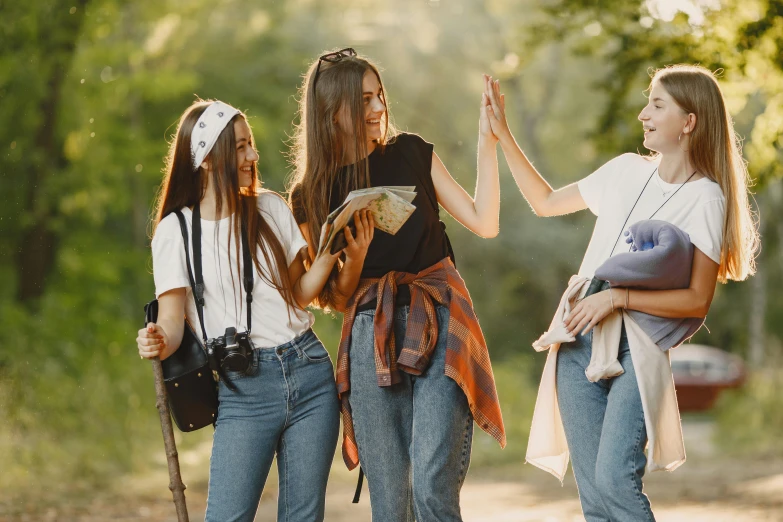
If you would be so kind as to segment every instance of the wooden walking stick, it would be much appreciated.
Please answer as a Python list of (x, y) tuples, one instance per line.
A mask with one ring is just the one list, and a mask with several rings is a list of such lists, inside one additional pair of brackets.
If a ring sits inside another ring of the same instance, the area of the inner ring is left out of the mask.
[(161, 361), (157, 356), (151, 360), (153, 369), (156, 393), (156, 404), (159, 414), (168, 466), (170, 483), (168, 488), (172, 491), (178, 522), (189, 522), (185, 496), (184, 491), (186, 487), (182, 482), (178, 457), (171, 418), (169, 411)]

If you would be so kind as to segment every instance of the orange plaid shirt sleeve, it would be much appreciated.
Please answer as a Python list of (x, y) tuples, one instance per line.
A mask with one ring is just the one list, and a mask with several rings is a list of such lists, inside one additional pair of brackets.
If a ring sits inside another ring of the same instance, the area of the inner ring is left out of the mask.
[[(350, 390), (349, 367), (349, 352), (352, 329), (358, 305), (377, 299), (374, 327), (376, 376), (379, 386), (386, 387), (400, 382), (400, 371), (419, 376), (427, 367), (437, 342), (438, 329), (435, 307), (436, 302), (450, 309), (445, 374), (454, 380), (465, 393), (474, 419), (482, 429), (497, 440), (502, 448), (506, 446), (506, 437), (488, 350), (465, 283), (449, 258), (446, 258), (417, 274), (390, 272), (378, 279), (363, 279), (349, 302), (343, 318), (342, 332), (337, 359), (336, 380), (343, 421), (343, 458), (348, 468), (353, 469), (358, 465), (359, 459), (348, 395)], [(399, 358), (396, 357), (393, 321), (395, 299), (397, 286), (409, 284), (411, 300), (406, 332)]]

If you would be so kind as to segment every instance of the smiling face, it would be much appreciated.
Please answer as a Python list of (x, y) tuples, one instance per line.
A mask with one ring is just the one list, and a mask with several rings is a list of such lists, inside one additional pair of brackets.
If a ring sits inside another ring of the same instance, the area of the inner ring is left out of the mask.
[[(365, 133), (368, 143), (383, 138), (382, 119), (386, 113), (386, 108), (384, 96), (381, 85), (376, 74), (371, 70), (367, 70), (363, 76), (362, 85), (362, 95), (364, 111), (364, 117)], [(343, 105), (336, 115), (336, 121), (342, 131), (346, 134), (352, 136), (354, 135), (353, 128), (350, 115), (350, 111), (347, 106)]]
[(234, 123), (234, 130), (236, 146), (236, 160), (238, 175), (239, 188), (248, 188), (253, 184), (255, 176), (256, 166), (259, 156), (255, 148), (249, 126), (244, 118), (238, 118)]
[(373, 71), (367, 71), (364, 75), (362, 84), (366, 134), (368, 141), (374, 141), (380, 139), (382, 135), (381, 120), (386, 112), (386, 108), (385, 101), (380, 82)]
[(695, 115), (686, 113), (674, 100), (659, 82), (653, 82), (648, 102), (637, 118), (642, 122), (644, 130), (644, 145), (647, 149), (664, 154), (674, 151), (686, 149), (688, 136), (693, 130), (695, 122)]

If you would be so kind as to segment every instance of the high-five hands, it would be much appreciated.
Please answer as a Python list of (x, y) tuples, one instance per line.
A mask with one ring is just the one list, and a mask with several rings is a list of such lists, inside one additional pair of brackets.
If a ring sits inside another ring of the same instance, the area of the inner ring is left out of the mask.
[(490, 76), (484, 75), (485, 79), (485, 91), (482, 96), (483, 107), (482, 108), (482, 114), (486, 113), (491, 130), (497, 139), (502, 141), (511, 136), (505, 113), (505, 97), (500, 91), (499, 80), (493, 80)]
[(498, 142), (498, 136), (493, 131), (490, 120), (490, 114), (492, 110), (490, 99), (487, 93), (488, 93), (491, 88), (491, 78), (487, 75), (483, 75), (485, 92), (482, 93), (482, 97), (480, 111), (479, 131), (481, 139), (485, 140), (494, 145)]

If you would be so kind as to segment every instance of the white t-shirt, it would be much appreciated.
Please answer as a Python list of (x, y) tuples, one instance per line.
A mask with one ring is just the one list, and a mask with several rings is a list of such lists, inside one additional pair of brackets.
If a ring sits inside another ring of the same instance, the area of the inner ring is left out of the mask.
[[(672, 223), (689, 234), (692, 244), (716, 263), (720, 262), (725, 210), (725, 198), (718, 184), (706, 177), (686, 183), (678, 190), (681, 184), (669, 184), (660, 179), (657, 172), (659, 160), (651, 160), (638, 154), (628, 153), (612, 159), (593, 173), (578, 182), (579, 191), (591, 211), (598, 216), (592, 236), (579, 271), (580, 276), (592, 278), (597, 268), (607, 259), (615, 245), (613, 255), (630, 251), (623, 232), (636, 222), (652, 218)], [(620, 231), (627, 217), (628, 221)]]
[[(233, 216), (216, 221), (201, 219), (202, 270), (205, 288), (204, 318), (207, 335), (211, 338), (224, 334), (226, 327), (234, 326), (238, 331), (245, 331), (247, 326), (246, 297), (241, 278), (242, 262), (241, 245), (239, 249), (239, 274), (234, 243), (236, 235), (232, 233), (232, 245), (228, 247), (228, 236)], [(254, 278), (251, 339), (257, 348), (273, 347), (289, 342), (308, 330), (315, 320), (311, 312), (294, 309), (289, 309), (279, 292), (255, 273)], [(173, 213), (164, 218), (157, 227), (152, 241), (153, 269), (157, 296), (176, 288), (187, 288), (185, 315), (200, 339), (202, 334), (189, 280), (180, 225), (177, 216)], [(262, 192), (258, 198), (258, 206), (262, 216), (271, 226), (283, 246), (288, 267), (306, 243), (286, 202), (274, 192)], [(183, 208), (182, 212), (187, 222), (191, 264), (193, 270), (192, 215), (191, 209)], [(259, 248), (258, 257), (265, 273), (270, 273)]]

